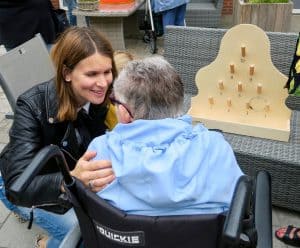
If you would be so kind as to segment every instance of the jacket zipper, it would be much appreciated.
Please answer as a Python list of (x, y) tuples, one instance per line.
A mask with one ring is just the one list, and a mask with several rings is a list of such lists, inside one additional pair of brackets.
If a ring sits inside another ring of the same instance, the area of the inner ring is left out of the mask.
[(28, 227), (26, 228), (31, 229), (33, 223), (34, 213), (34, 209), (38, 207), (53, 206), (60, 205), (57, 203), (45, 203), (45, 204), (33, 205), (31, 208), (30, 213), (30, 217), (28, 225)]

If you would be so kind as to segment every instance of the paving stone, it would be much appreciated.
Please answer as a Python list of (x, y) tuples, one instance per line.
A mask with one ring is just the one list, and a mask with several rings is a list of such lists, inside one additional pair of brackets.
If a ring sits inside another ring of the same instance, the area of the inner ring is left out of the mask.
[[(6, 145), (6, 143), (4, 144), (5, 143), (0, 143), (0, 153)], [(1, 247), (0, 246), (0, 248), (1, 248)]]
[(0, 227), (2, 227), (2, 226), (7, 219), (10, 213), (10, 212), (4, 205), (0, 200)]
[(286, 226), (290, 224), (295, 225), (300, 227), (300, 213), (296, 212), (281, 208), (275, 208), (274, 206), (272, 216), (273, 226)]
[(0, 247), (13, 248), (31, 248), (34, 246), (35, 238), (38, 234), (42, 233), (46, 233), (44, 231), (37, 227), (38, 226), (33, 225), (31, 230), (28, 230), (27, 227), (28, 223), (20, 223), (18, 220), (14, 215), (10, 214), (6, 221), (5, 222), (2, 226), (0, 230)]

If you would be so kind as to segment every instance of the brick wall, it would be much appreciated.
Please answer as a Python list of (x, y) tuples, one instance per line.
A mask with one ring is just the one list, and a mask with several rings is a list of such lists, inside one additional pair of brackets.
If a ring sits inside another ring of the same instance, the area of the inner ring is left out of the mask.
[(233, 13), (233, 0), (224, 0), (223, 4), (222, 15), (232, 15)]

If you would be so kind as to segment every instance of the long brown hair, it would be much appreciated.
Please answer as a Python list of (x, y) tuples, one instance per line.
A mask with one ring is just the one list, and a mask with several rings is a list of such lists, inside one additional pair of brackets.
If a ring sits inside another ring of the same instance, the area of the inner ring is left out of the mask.
[[(71, 27), (61, 34), (51, 51), (51, 57), (56, 68), (56, 74), (55, 83), (59, 102), (58, 107), (58, 112), (57, 117), (59, 121), (71, 120), (75, 120), (77, 116), (77, 103), (70, 83), (65, 83), (64, 74), (65, 67), (72, 71), (79, 62), (97, 52), (112, 59), (112, 68), (113, 80), (116, 76), (116, 69), (113, 57), (113, 50), (109, 41), (99, 32), (90, 28), (84, 27)], [(107, 99), (112, 87), (111, 84), (103, 104), (107, 104)]]

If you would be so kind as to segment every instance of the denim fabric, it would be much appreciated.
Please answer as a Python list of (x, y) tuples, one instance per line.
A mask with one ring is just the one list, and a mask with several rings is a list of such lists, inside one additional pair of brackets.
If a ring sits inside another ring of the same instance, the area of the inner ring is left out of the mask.
[(186, 10), (186, 4), (184, 4), (178, 7), (162, 12), (162, 13), (163, 24), (164, 30), (167, 25), (169, 25), (184, 26), (185, 24), (184, 22)]
[(72, 13), (72, 11), (76, 6), (76, 1), (74, 0), (64, 0), (63, 3), (63, 4), (67, 6), (68, 9), (67, 14), (68, 12), (68, 17), (69, 21), (72, 26), (76, 26), (77, 24), (77, 20), (76, 15), (75, 17)]
[(51, 49), (53, 45), (54, 44), (46, 44), (48, 52), (50, 53)]
[[(72, 26), (76, 26), (77, 24), (77, 17), (72, 14), (72, 10), (77, 7), (77, 5), (76, 0), (64, 0), (63, 4), (67, 6), (68, 9), (67, 14), (68, 12), (68, 17), (69, 21)], [(89, 26), (90, 23), (89, 18), (88, 16), (85, 16), (86, 25)]]
[(175, 8), (184, 4), (186, 4), (190, 2), (190, 0), (152, 0), (151, 3), (152, 9), (154, 13), (156, 13), (168, 10)]
[[(48, 232), (49, 238), (47, 244), (48, 248), (58, 248), (63, 239), (71, 229), (75, 225), (77, 224), (77, 219), (73, 209), (69, 210), (68, 212), (63, 215), (60, 215), (53, 213), (37, 208), (34, 211), (34, 223)], [(21, 216), (23, 219), (30, 220), (30, 213), (31, 209), (24, 207), (19, 207), (9, 202), (5, 195), (5, 189), (2, 177), (0, 175), (0, 199), (7, 208)]]

